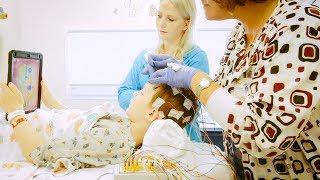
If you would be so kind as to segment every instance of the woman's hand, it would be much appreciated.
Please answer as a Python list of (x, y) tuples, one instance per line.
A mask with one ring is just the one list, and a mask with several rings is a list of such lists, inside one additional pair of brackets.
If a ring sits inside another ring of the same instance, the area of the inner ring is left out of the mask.
[(181, 64), (179, 62), (170, 56), (168, 55), (159, 55), (149, 54), (147, 60), (148, 58), (148, 63), (146, 67), (143, 69), (142, 74), (148, 75), (152, 75), (155, 71), (161, 69), (166, 68), (168, 63), (177, 63)]
[(194, 68), (182, 65), (182, 64), (170, 56), (166, 55), (149, 55), (148, 58), (148, 65), (143, 69), (142, 73), (151, 75), (151, 79), (149, 81), (150, 83), (155, 84), (167, 84), (173, 87), (186, 88), (190, 88), (190, 86), (191, 80), (193, 76), (198, 70)]
[(0, 108), (6, 112), (6, 113), (10, 113), (17, 110), (23, 110), (24, 103), (24, 99), (21, 93), (17, 87), (12, 83), (11, 82), (7, 85), (8, 84), (0, 84)]
[(152, 74), (150, 79), (151, 80), (147, 81), (153, 84), (167, 84), (172, 87), (185, 88), (190, 88), (190, 86), (192, 78), (199, 70), (194, 68), (175, 63), (168, 63), (167, 65), (168, 67), (164, 69), (161, 69), (157, 71)]

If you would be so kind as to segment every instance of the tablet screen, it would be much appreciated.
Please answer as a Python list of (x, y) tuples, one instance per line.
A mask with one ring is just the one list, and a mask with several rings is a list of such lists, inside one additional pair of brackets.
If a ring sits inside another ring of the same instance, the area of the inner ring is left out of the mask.
[(21, 92), (24, 98), (25, 103), (24, 106), (24, 110), (27, 111), (32, 111), (38, 108), (38, 101), (39, 81), (40, 61), (37, 59), (14, 58), (13, 58), (12, 61), (12, 81), (18, 88)]

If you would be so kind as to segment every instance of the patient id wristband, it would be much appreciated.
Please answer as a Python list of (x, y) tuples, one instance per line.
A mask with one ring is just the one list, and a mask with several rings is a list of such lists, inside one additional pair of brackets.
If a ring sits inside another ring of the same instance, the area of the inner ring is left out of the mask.
[(7, 118), (7, 119), (9, 122), (10, 124), (16, 117), (20, 116), (25, 115), (25, 111), (23, 110), (17, 110), (15, 111), (14, 111), (10, 113), (8, 113)]
[(12, 122), (11, 123), (12, 127), (14, 128), (20, 124), (21, 123), (26, 121), (26, 118), (25, 117), (21, 117), (16, 120)]

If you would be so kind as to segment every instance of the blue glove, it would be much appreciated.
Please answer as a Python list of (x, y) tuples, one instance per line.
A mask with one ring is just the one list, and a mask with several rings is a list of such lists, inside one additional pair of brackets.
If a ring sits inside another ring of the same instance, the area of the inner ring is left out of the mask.
[(169, 55), (157, 55), (151, 54), (149, 55), (148, 56), (148, 63), (146, 67), (142, 70), (142, 74), (148, 75), (152, 75), (156, 70), (162, 69), (167, 67), (167, 63), (172, 63), (172, 62), (176, 63), (180, 63)]
[(192, 78), (199, 70), (194, 68), (175, 63), (168, 63), (168, 67), (164, 69), (161, 69), (152, 74), (152, 75), (148, 82), (152, 84), (167, 84), (172, 87), (183, 88), (190, 88)]

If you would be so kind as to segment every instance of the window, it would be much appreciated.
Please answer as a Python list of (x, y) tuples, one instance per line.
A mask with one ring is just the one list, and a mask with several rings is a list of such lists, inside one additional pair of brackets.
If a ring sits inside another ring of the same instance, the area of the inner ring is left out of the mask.
[(72, 30), (67, 32), (66, 41), (66, 60), (68, 65), (67, 69), (69, 86), (68, 90), (69, 98), (74, 99), (105, 99), (112, 100), (116, 99), (117, 89), (124, 79), (136, 57), (143, 49), (156, 46), (157, 40), (157, 35), (155, 31), (150, 29), (138, 29), (123, 30), (113, 29), (111, 30)]
[[(144, 49), (150, 48), (151, 50), (155, 48), (158, 42), (158, 37), (156, 31), (152, 29), (133, 29), (119, 30), (115, 29), (105, 30), (84, 30), (79, 29), (66, 32), (66, 54), (68, 82), (68, 94), (70, 99), (93, 99), (116, 100), (117, 96), (117, 89), (124, 79), (129, 71), (137, 55)], [(218, 69), (220, 60), (223, 54), (227, 38), (231, 30), (230, 28), (220, 29), (222, 28), (198, 28), (195, 34), (195, 40), (198, 45), (207, 52), (211, 70), (211, 76)]]

